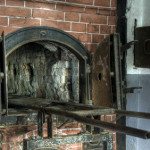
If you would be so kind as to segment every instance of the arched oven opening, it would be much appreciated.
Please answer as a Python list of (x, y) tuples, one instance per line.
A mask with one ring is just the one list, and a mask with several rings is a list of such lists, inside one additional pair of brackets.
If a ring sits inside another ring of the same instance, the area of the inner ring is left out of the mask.
[[(17, 31), (6, 36), (5, 42), (5, 46), (7, 59), (7, 82), (9, 98), (10, 99), (19, 98), (36, 98), (47, 99), (49, 102), (54, 101), (72, 102), (79, 103), (88, 103), (89, 98), (88, 93), (89, 82), (88, 79), (89, 73), (86, 68), (88, 68), (90, 62), (88, 53), (84, 46), (76, 39), (63, 31), (57, 29), (46, 27), (28, 27)], [(9, 99), (7, 103), (9, 104)]]
[(38, 42), (34, 42), (26, 44), (20, 47), (13, 52), (7, 57), (8, 69), (8, 90), (10, 97), (21, 96), (37, 98), (42, 98), (47, 99), (50, 101), (63, 101), (67, 102), (71, 101), (79, 103), (79, 61), (75, 55), (71, 53), (68, 49), (64, 47), (54, 43), (50, 43), (47, 41), (42, 41)]

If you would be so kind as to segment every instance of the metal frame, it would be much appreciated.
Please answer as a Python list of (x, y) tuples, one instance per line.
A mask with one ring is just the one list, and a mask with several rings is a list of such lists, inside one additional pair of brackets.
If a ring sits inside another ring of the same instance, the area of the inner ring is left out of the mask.
[[(93, 126), (97, 128), (100, 128), (109, 130), (120, 133), (137, 137), (145, 139), (149, 139), (150, 137), (150, 132), (145, 130), (138, 129), (117, 124), (107, 122), (94, 119), (90, 118), (87, 118), (87, 116), (91, 116), (115, 114), (123, 116), (139, 117), (142, 118), (150, 119), (150, 113), (138, 112), (129, 111), (125, 111), (114, 109), (109, 109), (106, 107), (95, 107), (86, 105), (78, 104), (71, 104), (66, 102), (61, 103), (57, 102), (50, 103), (41, 99), (37, 105), (37, 103), (36, 99), (32, 99), (32, 101), (30, 97), (29, 101), (28, 99), (24, 99), (24, 103), (22, 99), (14, 99), (10, 100), (10, 104), (16, 106), (25, 108), (29, 108), (34, 110), (40, 112), (50, 115), (53, 114), (66, 117), (77, 121), (83, 123), (87, 125)], [(41, 127), (42, 129), (42, 123), (40, 123)], [(41, 121), (44, 119), (40, 119)]]

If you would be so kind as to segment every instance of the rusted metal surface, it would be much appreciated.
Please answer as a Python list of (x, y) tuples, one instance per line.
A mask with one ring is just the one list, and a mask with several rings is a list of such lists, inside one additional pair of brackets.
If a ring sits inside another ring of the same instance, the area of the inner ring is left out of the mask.
[(110, 73), (111, 73), (110, 67), (110, 63), (114, 63), (112, 62), (110, 62), (110, 38), (108, 37), (100, 44), (96, 52), (94, 53), (92, 63), (92, 99), (95, 106), (105, 106), (110, 107), (112, 106), (112, 102), (113, 96), (112, 98), (111, 83), (111, 77)]
[(100, 44), (97, 50), (93, 56), (92, 65), (92, 99), (95, 106), (106, 106), (110, 107), (115, 106), (119, 109), (121, 109), (123, 98), (122, 81), (121, 56), (119, 35), (117, 34), (113, 34), (108, 37), (101, 43)]
[(135, 31), (135, 40), (139, 41), (138, 42), (135, 46), (134, 53), (134, 64), (136, 67), (149, 68), (150, 68), (150, 58), (149, 60), (150, 54), (150, 27), (138, 27), (140, 28), (136, 28)]
[(150, 137), (150, 132), (148, 131), (143, 130), (130, 127), (128, 127), (116, 124), (106, 122), (93, 119), (92, 119), (75, 114), (70, 111), (66, 110), (63, 110), (57, 107), (51, 106), (43, 106), (39, 104), (41, 103), (37, 104), (36, 100), (34, 103), (32, 99), (32, 104), (27, 102), (27, 100), (24, 104), (21, 100), (11, 100), (10, 103), (15, 105), (15, 106), (28, 108), (33, 109), (35, 110), (44, 112), (49, 115), (53, 114), (67, 117), (68, 118), (73, 119), (79, 122), (96, 127), (113, 131), (129, 135), (145, 139), (149, 139)]
[(113, 146), (112, 148), (112, 135), (107, 133), (102, 133), (100, 134), (93, 134), (95, 135), (89, 134), (74, 135), (68, 136), (58, 137), (47, 139), (42, 139), (30, 140), (26, 140), (24, 143), (24, 150), (43, 149), (41, 148), (51, 148), (55, 147), (59, 145), (66, 144), (83, 143), (95, 142), (99, 141), (100, 142), (107, 142), (107, 148), (104, 150), (112, 150)]

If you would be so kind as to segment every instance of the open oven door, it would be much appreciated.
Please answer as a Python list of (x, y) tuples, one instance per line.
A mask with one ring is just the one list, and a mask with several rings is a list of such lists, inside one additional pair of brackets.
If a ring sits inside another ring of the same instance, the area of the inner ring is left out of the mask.
[[(4, 31), (1, 36), (0, 47), (0, 114), (4, 113), (7, 114), (8, 108), (8, 95), (7, 84), (7, 80), (6, 65), (6, 57), (5, 44), (5, 40)], [(3, 111), (4, 110), (6, 111)]]
[(122, 84), (122, 77), (121, 64), (121, 60), (120, 45), (119, 34), (112, 34), (103, 40), (99, 45), (96, 51), (93, 55), (92, 62), (92, 97), (93, 103), (95, 106), (114, 107), (121, 109), (122, 99), (123, 99)]

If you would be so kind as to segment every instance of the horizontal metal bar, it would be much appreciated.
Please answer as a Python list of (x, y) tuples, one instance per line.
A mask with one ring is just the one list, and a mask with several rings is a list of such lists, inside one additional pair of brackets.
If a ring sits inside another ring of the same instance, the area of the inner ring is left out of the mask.
[(24, 145), (25, 145), (24, 149), (27, 150), (39, 149), (44, 148), (50, 148), (55, 147), (59, 145), (66, 144), (83, 143), (85, 143), (101, 141), (103, 142), (106, 141), (108, 145), (106, 146), (110, 148), (108, 149), (111, 150), (112, 148), (112, 135), (107, 133), (103, 133), (101, 134), (94, 134), (96, 135), (89, 134), (73, 135), (69, 136), (57, 137), (46, 139), (27, 140), (25, 141)]
[(141, 112), (129, 111), (119, 110), (115, 110), (115, 113), (119, 115), (126, 116), (134, 117), (141, 118), (150, 119), (150, 113)]
[(146, 139), (150, 138), (150, 132), (148, 131), (143, 130), (130, 127), (128, 127), (111, 123), (105, 122), (98, 120), (91, 119), (86, 117), (80, 116), (69, 111), (67, 111), (52, 107), (45, 107), (39, 106), (39, 105), (34, 103), (34, 104), (23, 103), (20, 101), (14, 101), (16, 100), (10, 102), (14, 104), (14, 105), (23, 107), (27, 107), (31, 109), (38, 110), (38, 111), (41, 110), (45, 112), (47, 114), (53, 114), (62, 116), (70, 118), (82, 123), (89, 125), (91, 125), (95, 127), (101, 128), (109, 130), (116, 132), (118, 132), (129, 135), (141, 138)]
[[(129, 135), (141, 138), (146, 139), (150, 138), (150, 132), (143, 130), (130, 127), (128, 127), (116, 124), (111, 123), (98, 120), (96, 120), (82, 116), (75, 114), (70, 111), (65, 110), (55, 107), (46, 107), (34, 102), (31, 103), (31, 100), (28, 104), (27, 100), (26, 103), (23, 103), (20, 99), (18, 100), (14, 100), (16, 99), (12, 100), (9, 102), (15, 106), (24, 107), (24, 108), (28, 108), (39, 111), (43, 111), (48, 114), (50, 115), (53, 114), (67, 117), (73, 119), (82, 123), (96, 127), (105, 129), (110, 130), (116, 132), (118, 132)], [(121, 112), (119, 109), (118, 112), (120, 111), (121, 114)], [(70, 106), (71, 108), (71, 105)], [(116, 111), (117, 113), (117, 110)]]
[(92, 119), (86, 117), (80, 116), (70, 112), (66, 111), (59, 110), (54, 108), (43, 108), (43, 111), (45, 111), (45, 113), (50, 114), (52, 113), (57, 115), (69, 117), (70, 118), (85, 124), (94, 126), (95, 127), (106, 129), (113, 131), (118, 132), (129, 135), (141, 138), (146, 139), (150, 138), (150, 132), (143, 130), (130, 127), (128, 127), (124, 126), (111, 123), (101, 121)]
[(99, 109), (87, 110), (83, 110), (71, 111), (72, 113), (82, 116), (94, 116), (101, 115), (114, 114), (115, 112), (115, 110), (110, 108), (108, 109)]

